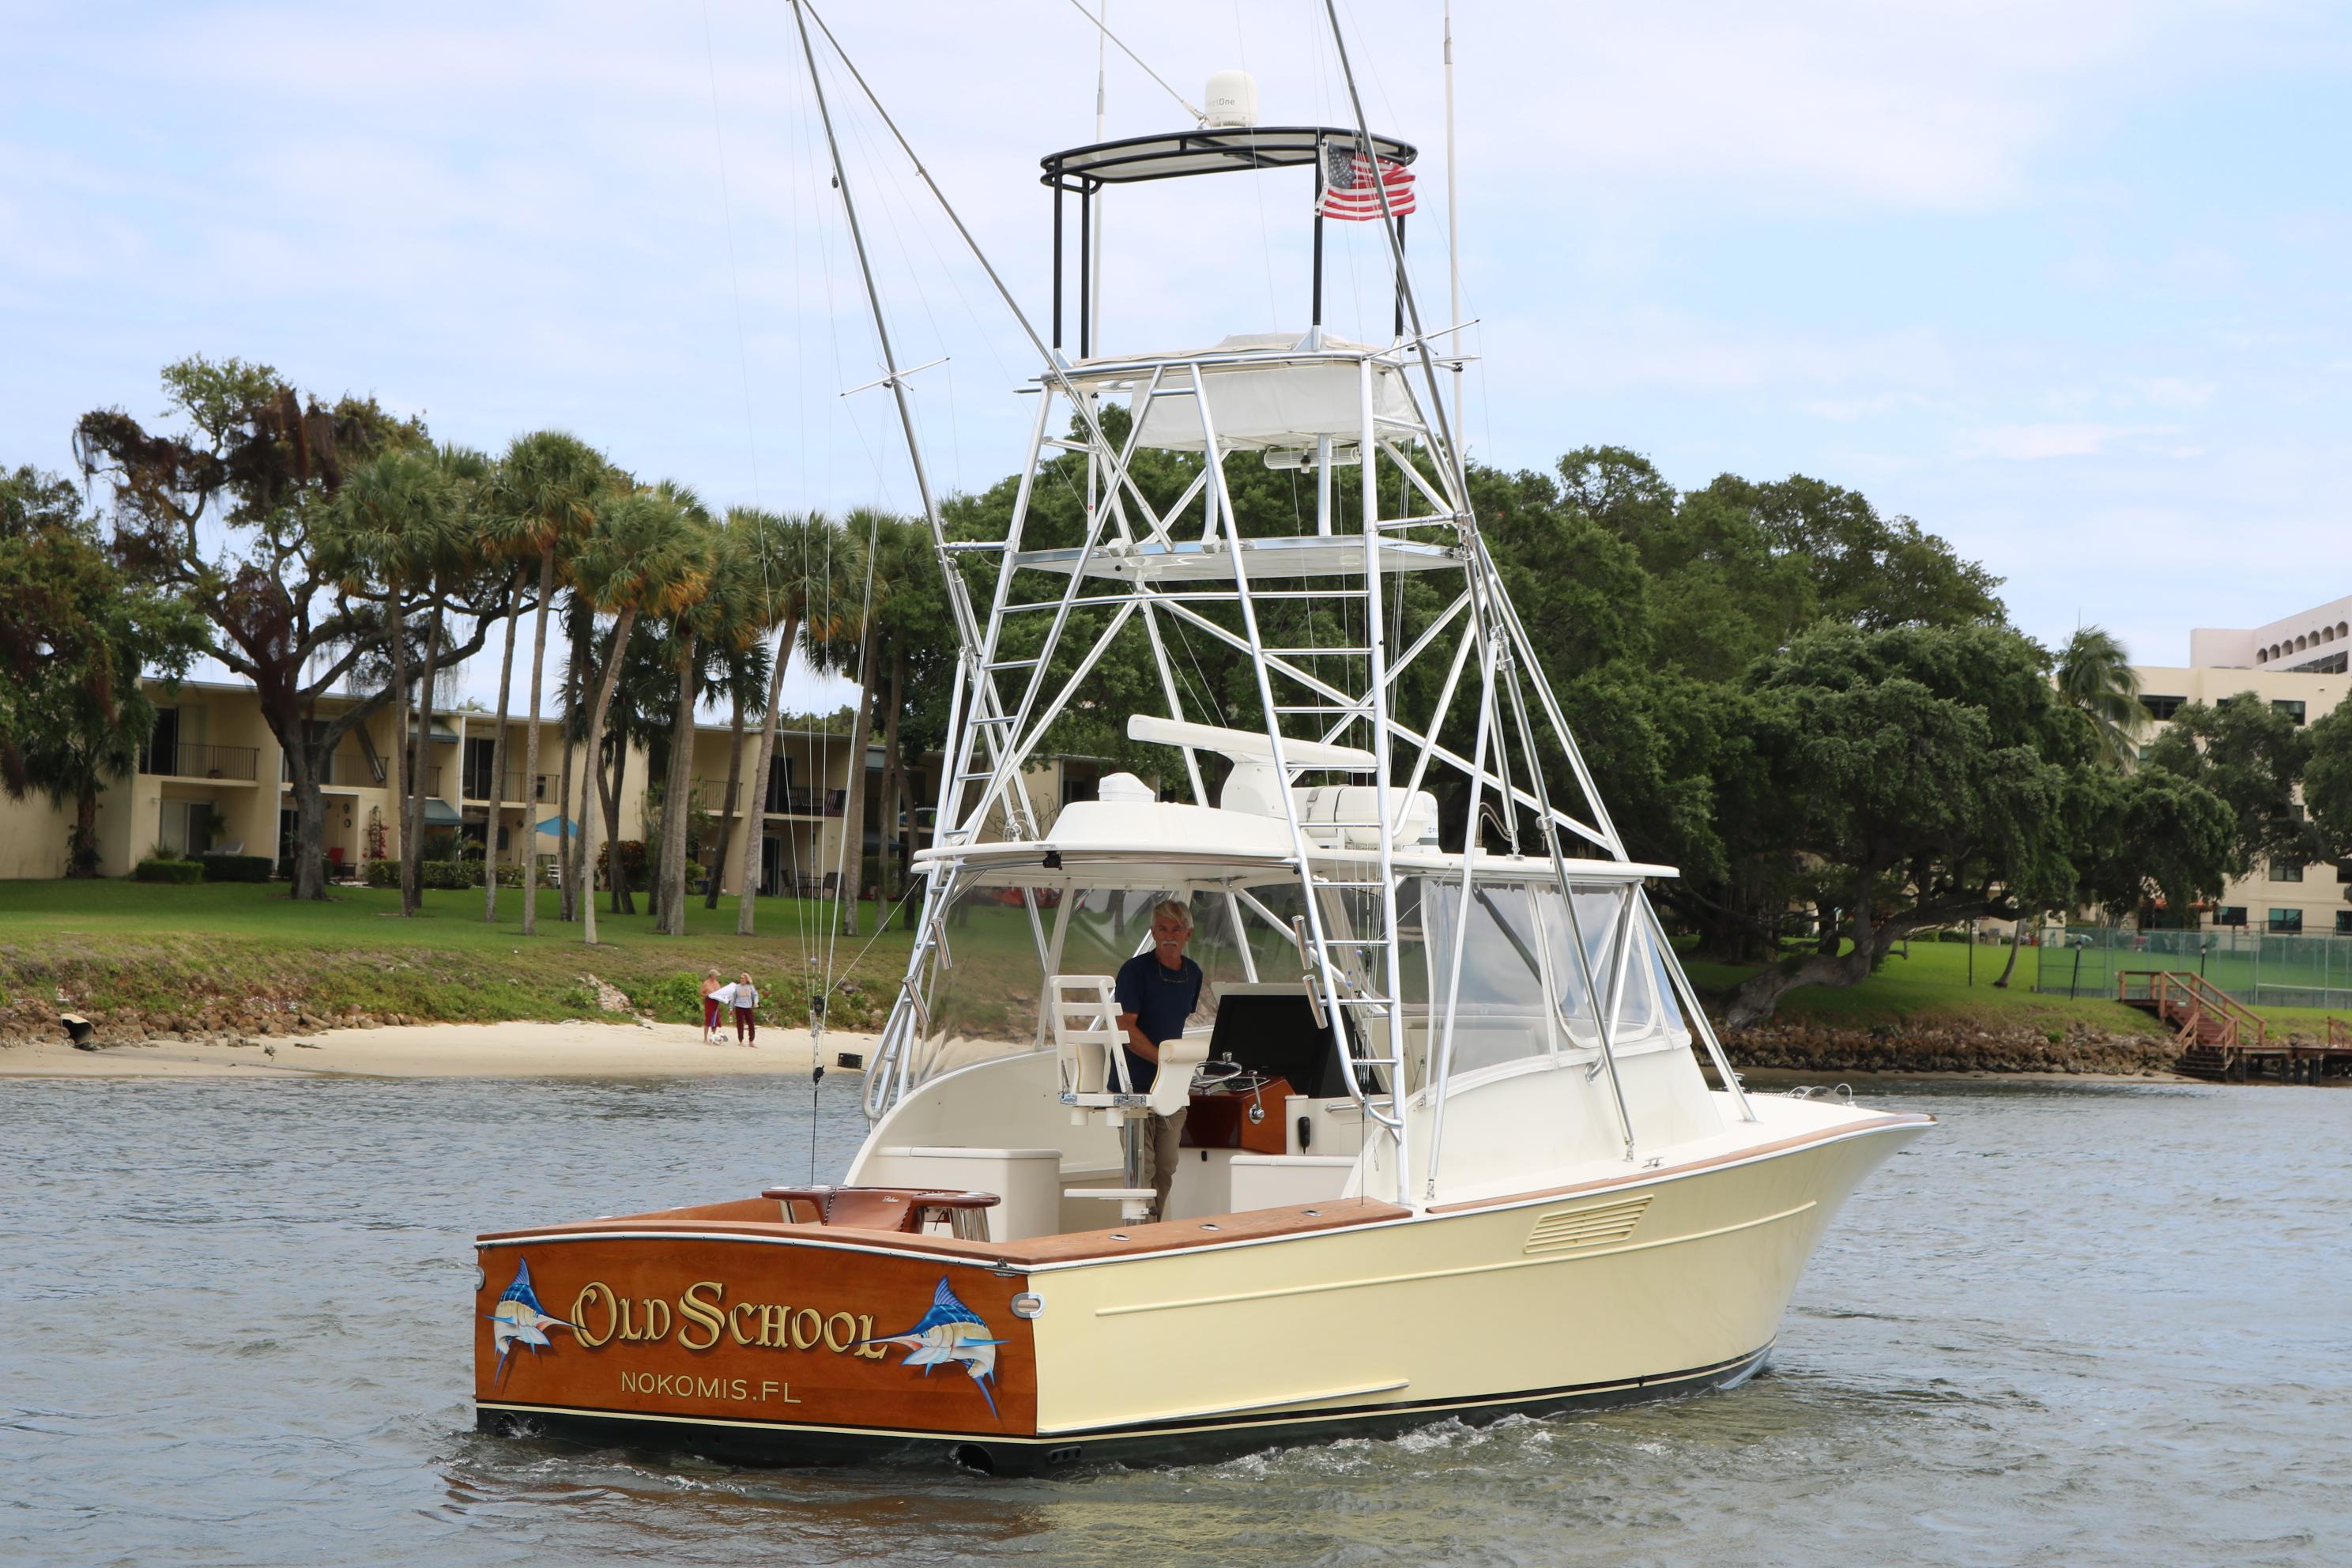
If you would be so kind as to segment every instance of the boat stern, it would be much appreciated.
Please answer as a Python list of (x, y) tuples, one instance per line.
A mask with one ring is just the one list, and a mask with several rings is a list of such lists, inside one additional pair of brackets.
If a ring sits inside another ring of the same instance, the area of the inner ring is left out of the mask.
[(775, 1203), (754, 1201), (479, 1237), (474, 1307), (475, 1399), (482, 1428), (619, 1445), (651, 1442), (757, 1462), (842, 1463), (927, 1449), (985, 1468), (1012, 1468), (1035, 1430), (1035, 1364), (1024, 1272), (987, 1255), (988, 1244), (775, 1221)]

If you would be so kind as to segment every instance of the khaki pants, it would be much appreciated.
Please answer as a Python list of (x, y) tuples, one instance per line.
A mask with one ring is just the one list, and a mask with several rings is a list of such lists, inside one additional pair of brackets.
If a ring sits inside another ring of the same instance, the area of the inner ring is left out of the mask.
[(1155, 1219), (1168, 1218), (1171, 1188), (1181, 1156), (1181, 1138), (1189, 1110), (1179, 1110), (1168, 1116), (1148, 1115), (1136, 1131), (1137, 1170), (1134, 1185), (1152, 1187), (1156, 1194)]

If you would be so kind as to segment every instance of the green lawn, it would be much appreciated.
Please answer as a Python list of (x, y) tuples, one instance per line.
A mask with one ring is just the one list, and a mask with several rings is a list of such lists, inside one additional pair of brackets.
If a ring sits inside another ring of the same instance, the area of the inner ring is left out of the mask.
[[(2114, 1001), (2114, 980), (2096, 952), (2084, 954), (2079, 995), (2039, 994), (2032, 989), (2043, 963), (2053, 981), (2073, 975), (2075, 949), (2023, 949), (2011, 985), (2003, 990), (1991, 986), (2007, 959), (2006, 946), (1977, 944), (1971, 982), (1969, 944), (1919, 942), (1896, 949), (1878, 972), (1858, 984), (1843, 988), (1807, 987), (1783, 995), (1778, 1016), (1853, 1028), (1916, 1022), (1973, 1023), (2053, 1029), (2077, 1023), (2117, 1032), (2152, 1032), (2157, 1026), (2147, 1015)], [(2325, 1031), (2325, 1009), (2264, 1006), (2256, 1010), (2271, 1026), (2315, 1034)], [(1694, 981), (1705, 991), (1727, 990), (1753, 972), (1753, 968), (1694, 961), (1687, 965)], [(2195, 968), (2195, 960), (2120, 953), (2116, 967), (2136, 969)], [(2226, 985), (2234, 977), (2221, 967), (2223, 954), (2209, 962), (2209, 977)]]

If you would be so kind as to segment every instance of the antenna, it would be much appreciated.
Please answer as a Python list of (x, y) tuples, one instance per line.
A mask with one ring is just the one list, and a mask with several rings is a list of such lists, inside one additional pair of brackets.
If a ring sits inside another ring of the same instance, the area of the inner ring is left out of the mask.
[(1461, 325), (1464, 320), (1461, 294), (1459, 247), (1459, 214), (1454, 112), (1454, 60), (1450, 0), (1446, 0), (1444, 16), (1444, 63), (1447, 237), (1452, 320), (1456, 323), (1452, 331), (1454, 384), (1454, 430), (1457, 439), (1467, 439), (1463, 410), (1464, 372)]

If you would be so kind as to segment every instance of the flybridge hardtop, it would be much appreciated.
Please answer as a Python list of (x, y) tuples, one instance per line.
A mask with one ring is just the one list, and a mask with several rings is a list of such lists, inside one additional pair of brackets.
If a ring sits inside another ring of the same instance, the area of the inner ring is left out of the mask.
[[(1738, 1383), (1763, 1363), (1801, 1267), (1844, 1195), (1928, 1119), (1742, 1090), (1723, 1056), (1645, 891), (1668, 868), (1633, 861), (1596, 789), (1477, 529), (1439, 398), (1443, 364), (1416, 333), (1375, 346), (1325, 332), (1318, 284), (1297, 331), (1231, 337), (1191, 351), (1097, 353), (1082, 242), (1080, 354), (1063, 354), (1058, 308), (1015, 500), (1001, 536), (935, 541), (961, 647), (918, 938), (863, 1092), (872, 1130), (839, 1183), (774, 1185), (753, 1198), (482, 1237), (477, 1403), (485, 1425), (827, 1463), (914, 1450), (1003, 1471), (1110, 1458), (1180, 1458), (1457, 1415), (1550, 1411)], [(1241, 169), (1326, 168), (1323, 142), (1410, 156), (1361, 127), (1132, 138), (1046, 159), (1055, 191)], [(1114, 978), (1171, 900), (1186, 905), (1207, 997), (1146, 1086), (1130, 1075)], [(1094, 800), (1040, 800), (1031, 782), (1058, 724), (1114, 721), (1159, 767), (1104, 778)], [(1227, 465), (1240, 459), (1294, 473), (1299, 505), (1287, 532), (1238, 518)], [(1032, 542), (1036, 489), (1065, 457), (1084, 471), (1082, 538)], [(1183, 1135), (1164, 1210), (1139, 1175), (1148, 1131), (1181, 1111)], [(1099, 675), (1109, 658), (1150, 671), (1157, 710), (1106, 714)], [(1223, 651), (1246, 674), (1248, 701), (1208, 687), (1200, 651)]]

